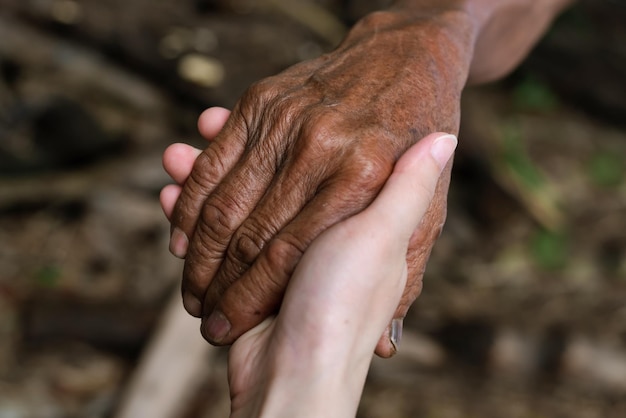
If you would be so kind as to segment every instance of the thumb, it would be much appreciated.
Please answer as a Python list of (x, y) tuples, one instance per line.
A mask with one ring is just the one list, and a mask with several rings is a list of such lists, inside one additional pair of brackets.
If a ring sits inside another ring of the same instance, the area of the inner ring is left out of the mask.
[(440, 176), (444, 168), (451, 157), (457, 145), (457, 139), (454, 135), (442, 133), (434, 133), (421, 140), (406, 151), (396, 164), (392, 173), (378, 196), (367, 209), (368, 215), (378, 219), (386, 219), (389, 235), (397, 237), (407, 244), (411, 235), (418, 225), (426, 212), (433, 197)]
[[(377, 198), (368, 209), (371, 216), (386, 220), (387, 227), (391, 229), (390, 236), (396, 237), (399, 243), (407, 248), (411, 235), (419, 225), (429, 206), (433, 197), (442, 172), (452, 155), (458, 142), (455, 136), (443, 133), (434, 133), (429, 135), (410, 148), (397, 162), (391, 175)], [(395, 317), (389, 324), (383, 333), (376, 348), (376, 353), (383, 357), (390, 357), (396, 353), (402, 333), (402, 318)]]

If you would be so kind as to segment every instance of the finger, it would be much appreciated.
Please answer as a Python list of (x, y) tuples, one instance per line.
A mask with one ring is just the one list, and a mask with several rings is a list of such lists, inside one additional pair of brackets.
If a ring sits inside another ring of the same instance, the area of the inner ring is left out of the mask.
[[(179, 184), (183, 184), (191, 172), (196, 158), (203, 151), (185, 144), (173, 144), (166, 149), (163, 156), (163, 165), (167, 173)], [(213, 107), (204, 111), (199, 118), (198, 123), (199, 130), (203, 137), (210, 141), (214, 140), (225, 124), (231, 112), (227, 109), (218, 107)]]
[(376, 348), (376, 355), (387, 359), (396, 353), (401, 342), (403, 321), (410, 307), (420, 294), (422, 290), (424, 272), (433, 246), (440, 234), (446, 217), (447, 193), (449, 185), (452, 166), (452, 159), (450, 159), (439, 179), (435, 193), (425, 214), (411, 237), (407, 254), (408, 273), (406, 286), (399, 304), (394, 314), (393, 319), (383, 333)]
[[(336, 207), (329, 207), (326, 196), (319, 196), (300, 213), (264, 250), (248, 272), (226, 290), (210, 317), (203, 321), (202, 330), (204, 336), (213, 343), (226, 344), (232, 342), (244, 332), (256, 325), (278, 307), (285, 288), (298, 260), (314, 238), (331, 225), (354, 213), (356, 208), (366, 206), (377, 191), (373, 191), (367, 202), (358, 202), (351, 213)], [(393, 173), (376, 199), (367, 209), (353, 218), (388, 241), (405, 241), (395, 252), (405, 254), (411, 232), (424, 214), (433, 194), (445, 161), (440, 161), (445, 157), (449, 158), (456, 144), (456, 137), (447, 138), (440, 134), (427, 137), (422, 143), (410, 149), (397, 163)], [(348, 202), (368, 195), (361, 189), (353, 196), (345, 196)], [(329, 189), (330, 196), (340, 196), (342, 191)], [(381, 221), (391, 224), (381, 228)], [(409, 219), (397, 220), (398, 215)], [(358, 188), (365, 186), (357, 181)], [(338, 212), (344, 217), (337, 219)]]
[[(272, 182), (277, 170), (277, 164), (273, 158), (268, 158), (268, 148), (263, 146), (255, 146), (245, 153), (228, 175), (224, 177), (222, 182), (213, 189), (211, 193), (204, 202), (189, 248), (183, 272), (183, 289), (198, 299), (198, 306), (204, 299), (207, 288), (220, 268), (232, 236), (239, 227), (250, 215), (261, 199)], [(270, 132), (269, 136), (278, 135), (278, 132)], [(191, 315), (199, 316), (200, 312), (195, 311)], [(243, 271), (238, 271), (236, 275), (240, 275)]]
[(212, 107), (205, 110), (200, 116), (198, 120), (198, 130), (203, 137), (210, 141), (214, 139), (222, 129), (231, 114), (230, 110), (220, 107)]
[(189, 237), (192, 237), (205, 200), (235, 165), (244, 151), (247, 140), (247, 137), (241, 117), (233, 119), (231, 118), (215, 140), (201, 153), (197, 156), (192, 170), (184, 185), (181, 195), (175, 206), (172, 216), (172, 235), (170, 241), (170, 251), (176, 256), (183, 259), (186, 255), (189, 243)]
[(267, 243), (301, 211), (304, 205), (312, 199), (317, 191), (318, 187), (333, 168), (331, 163), (327, 163), (323, 169), (318, 166), (313, 167), (305, 153), (297, 153), (297, 157), (292, 162), (276, 175), (261, 201), (257, 204), (254, 210), (234, 233), (225, 253), (225, 257), (216, 275), (210, 284), (204, 298), (205, 312), (212, 312), (217, 301), (228, 287), (246, 271), (250, 268)]
[(184, 183), (189, 176), (193, 168), (194, 163), (196, 159), (202, 152), (202, 151), (189, 145), (180, 143), (170, 145), (164, 152), (162, 160), (164, 169), (173, 180), (180, 185), (184, 184)]
[(202, 331), (204, 337), (213, 344), (230, 344), (242, 334), (255, 326), (270, 314), (276, 311), (281, 301), (288, 282), (296, 266), (304, 251), (319, 234), (333, 225), (357, 212), (371, 201), (382, 184), (382, 180), (377, 188), (375, 184), (369, 185), (372, 189), (368, 196), (358, 186), (351, 190), (346, 190), (346, 185), (341, 182), (337, 182), (320, 191), (302, 211), (265, 246), (257, 259), (247, 272), (224, 291), (211, 315), (203, 320)]
[(452, 155), (457, 144), (457, 140), (455, 136), (447, 134), (435, 133), (426, 137), (410, 148), (406, 152), (397, 162), (392, 173), (378, 197), (364, 212), (361, 216), (370, 216), (376, 219), (385, 219), (387, 226), (391, 231), (386, 231), (388, 236), (397, 237), (408, 246), (409, 239), (426, 213), (434, 194), (442, 172)]
[(167, 185), (161, 190), (160, 195), (160, 203), (163, 211), (168, 220), (170, 220), (177, 200), (182, 190), (180, 186), (176, 185)]

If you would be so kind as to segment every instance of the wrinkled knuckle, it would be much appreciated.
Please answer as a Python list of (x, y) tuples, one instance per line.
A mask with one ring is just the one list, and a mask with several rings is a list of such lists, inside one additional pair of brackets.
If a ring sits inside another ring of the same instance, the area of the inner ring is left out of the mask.
[(246, 228), (242, 232), (241, 230), (236, 233), (229, 248), (229, 257), (249, 267), (256, 259), (263, 248), (265, 243), (263, 239), (255, 232)]
[(244, 104), (255, 106), (265, 105), (272, 101), (276, 97), (277, 91), (274, 80), (274, 78), (270, 77), (258, 81), (254, 83), (247, 89), (242, 98)]
[(336, 126), (335, 117), (329, 112), (324, 112), (313, 117), (308, 118), (302, 128), (301, 135), (302, 142), (301, 145), (301, 151), (309, 155), (317, 155), (323, 157), (327, 157), (330, 155), (336, 155), (337, 151), (343, 146), (348, 145), (345, 136), (340, 133)]
[(221, 173), (226, 172), (226, 167), (223, 156), (215, 147), (210, 146), (201, 153), (197, 157), (192, 171), (190, 175), (190, 181), (186, 182), (186, 186), (199, 188), (198, 192), (210, 189), (216, 186)]
[(267, 246), (265, 255), (267, 262), (267, 266), (270, 271), (268, 273), (288, 275), (292, 273), (293, 268), (304, 252), (304, 245), (298, 241), (295, 237), (290, 234), (283, 233), (271, 241)]
[(273, 110), (272, 114), (276, 124), (282, 128), (285, 131), (291, 130), (293, 127), (298, 126), (302, 119), (306, 119), (306, 112), (305, 107), (306, 103), (303, 98), (296, 95), (285, 95), (280, 97), (276, 97), (273, 102)]
[(350, 167), (348, 171), (354, 189), (369, 194), (378, 192), (391, 173), (393, 168), (393, 162), (389, 159), (381, 155), (369, 154), (365, 155), (362, 153), (357, 155), (352, 159)]
[(233, 212), (224, 207), (217, 204), (214, 200), (212, 203), (207, 202), (203, 208), (202, 213), (202, 221), (198, 223), (198, 229), (195, 234), (201, 240), (201, 244), (208, 249), (214, 247), (216, 242), (222, 244), (231, 235), (234, 228), (234, 221), (228, 214)]

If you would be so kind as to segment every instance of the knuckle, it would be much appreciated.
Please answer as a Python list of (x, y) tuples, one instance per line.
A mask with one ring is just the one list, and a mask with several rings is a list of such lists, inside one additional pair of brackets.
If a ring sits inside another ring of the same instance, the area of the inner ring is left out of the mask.
[(209, 146), (197, 157), (190, 175), (189, 180), (185, 183), (186, 187), (192, 188), (192, 192), (205, 193), (216, 186), (222, 174), (227, 171), (224, 157), (215, 146)]
[(341, 147), (349, 146), (346, 140), (346, 136), (341, 134), (336, 125), (336, 119), (332, 112), (325, 111), (307, 119), (302, 128), (301, 133), (301, 153), (308, 155), (319, 156), (325, 158), (336, 153)]
[(377, 189), (387, 178), (391, 172), (391, 164), (377, 157), (372, 157), (370, 158), (362, 158), (358, 161), (359, 169), (358, 173), (355, 177), (355, 180), (358, 185), (366, 188), (371, 187)]
[[(233, 239), (226, 252), (225, 258), (216, 277), (211, 286), (211, 288), (207, 295), (206, 299), (215, 302), (226, 290), (230, 286), (236, 281), (243, 276), (253, 263), (257, 256), (259, 251), (257, 245), (251, 240), (245, 238), (242, 240), (237, 240)], [(239, 248), (245, 248), (244, 256), (239, 252)], [(241, 241), (245, 244), (240, 244)]]
[(198, 229), (194, 235), (201, 241), (201, 245), (210, 250), (215, 247), (215, 243), (219, 243), (221, 247), (225, 245), (225, 241), (230, 237), (234, 228), (234, 220), (232, 215), (236, 206), (235, 202), (230, 205), (224, 204), (225, 200), (213, 198), (210, 202), (207, 201), (202, 210), (202, 215), (201, 222), (198, 223)]
[(246, 229), (237, 232), (233, 239), (229, 248), (228, 254), (229, 258), (238, 263), (247, 267), (249, 267), (255, 261), (265, 244), (265, 240), (258, 234), (246, 227), (241, 227)]
[(304, 245), (292, 235), (287, 233), (283, 233), (268, 243), (265, 255), (268, 271), (266, 272), (268, 276), (277, 275), (277, 277), (290, 275), (304, 252)]
[(274, 77), (268, 77), (252, 84), (246, 91), (242, 97), (242, 102), (248, 106), (255, 106), (264, 105), (272, 101), (277, 96), (277, 90), (275, 84)]
[(278, 97), (278, 96), (273, 99), (271, 111), (269, 113), (273, 126), (278, 129), (278, 132), (285, 133), (296, 130), (295, 127), (299, 125), (299, 119), (306, 118), (302, 98), (292, 95), (285, 95)]
[(378, 192), (391, 173), (393, 168), (393, 162), (391, 158), (386, 158), (383, 153), (359, 152), (352, 157), (346, 171), (350, 189), (355, 193), (370, 196)]
[(224, 289), (224, 298), (220, 301), (222, 308), (227, 310), (237, 306), (237, 313), (246, 312), (254, 318), (263, 317), (275, 310), (279, 304), (286, 287), (289, 278), (303, 252), (300, 244), (293, 240), (289, 234), (282, 234), (284, 236), (275, 238), (266, 245), (263, 254), (255, 261), (253, 266), (240, 281), (228, 290)]

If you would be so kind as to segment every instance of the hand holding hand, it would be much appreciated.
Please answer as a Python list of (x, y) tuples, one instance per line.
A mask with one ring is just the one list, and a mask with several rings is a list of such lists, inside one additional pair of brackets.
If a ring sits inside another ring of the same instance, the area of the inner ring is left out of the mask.
[[(292, 277), (278, 316), (273, 316), (240, 337), (231, 348), (229, 356), (229, 377), (232, 405), (232, 417), (264, 416), (283, 417), (302, 416), (304, 410), (311, 416), (343, 417), (355, 415), (373, 351), (381, 333), (392, 317), (406, 283), (407, 275), (406, 254), (412, 232), (422, 220), (433, 196), (439, 176), (456, 145), (456, 138), (442, 134), (432, 134), (414, 146), (397, 162), (393, 172), (378, 196), (365, 210), (333, 226), (320, 235), (305, 252)], [(177, 168), (169, 171), (176, 180), (183, 181), (200, 150), (184, 145), (175, 145), (167, 155), (167, 164)], [(180, 186), (168, 186), (162, 191), (161, 200), (166, 216), (171, 216), (174, 204), (181, 191)], [(204, 126), (204, 133), (211, 137), (211, 126)], [(213, 110), (214, 116), (227, 115), (221, 110)]]
[(239, 338), (231, 348), (229, 358), (229, 377), (233, 417), (264, 416), (280, 417), (307, 416), (344, 417), (355, 415), (373, 352), (381, 333), (393, 315), (406, 283), (407, 273), (406, 254), (411, 233), (421, 221), (433, 196), (438, 178), (456, 144), (455, 137), (436, 134), (428, 137), (408, 151), (399, 161), (378, 197), (362, 212), (333, 226), (320, 235), (305, 252), (290, 281), (278, 317), (272, 317)]
[[(219, 134), (214, 128), (227, 116), (224, 111), (211, 110), (200, 118), (201, 131), (216, 137), (206, 150), (200, 153), (173, 210), (171, 251), (186, 260), (183, 275), (183, 298), (186, 309), (193, 315), (203, 317), (202, 333), (209, 341), (216, 344), (228, 344), (277, 310), (290, 277), (301, 256), (314, 238), (331, 226), (359, 212), (371, 203), (388, 177), (397, 158), (426, 133), (438, 130), (457, 132), (459, 117), (459, 99), (464, 80), (459, 40), (453, 37), (447, 19), (420, 19), (408, 30), (402, 13), (376, 13), (358, 24), (340, 47), (332, 53), (295, 66), (280, 74), (257, 83), (242, 97)], [(405, 292), (393, 318), (401, 319), (421, 290), (421, 280), (427, 259), (444, 222), (450, 164), (441, 178), (434, 198), (423, 220), (412, 236), (407, 257), (409, 278)], [(396, 352), (390, 339), (390, 328), (381, 339), (377, 352), (385, 357)], [(166, 168), (183, 184), (176, 167), (167, 164), (175, 149), (166, 152)]]

